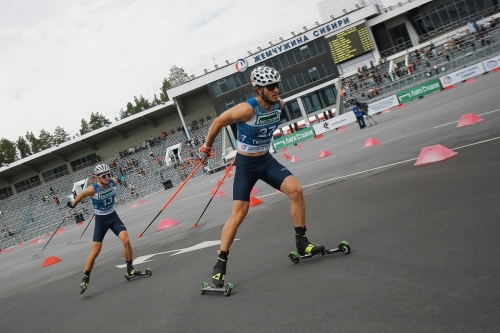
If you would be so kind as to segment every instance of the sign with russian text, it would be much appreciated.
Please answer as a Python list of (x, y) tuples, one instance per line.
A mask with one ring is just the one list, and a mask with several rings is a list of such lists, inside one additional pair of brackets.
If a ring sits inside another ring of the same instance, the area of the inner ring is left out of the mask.
[(314, 138), (316, 134), (312, 127), (308, 127), (293, 133), (286, 136), (283, 136), (278, 139), (272, 141), (273, 146), (275, 150), (279, 150), (307, 140)]
[(347, 111), (347, 112), (339, 116), (331, 118), (323, 122), (312, 125), (316, 134), (318, 135), (338, 128), (345, 125), (352, 123), (356, 121), (356, 117), (352, 111)]
[(456, 83), (461, 82), (468, 79), (484, 73), (485, 71), (482, 63), (479, 63), (468, 67), (444, 76), (440, 78), (441, 84), (445, 88)]
[(398, 99), (396, 95), (392, 95), (392, 96), (387, 97), (378, 101), (368, 104), (368, 114), (370, 115), (378, 113), (391, 108), (399, 105)]
[(405, 103), (418, 98), (437, 91), (440, 91), (442, 88), (440, 80), (437, 78), (432, 80), (431, 80), (424, 83), (403, 91), (397, 94), (397, 97), (400, 103)]

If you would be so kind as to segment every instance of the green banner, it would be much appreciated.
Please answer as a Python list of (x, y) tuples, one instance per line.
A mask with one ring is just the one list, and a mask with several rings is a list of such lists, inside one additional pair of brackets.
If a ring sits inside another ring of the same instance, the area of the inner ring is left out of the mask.
[(442, 88), (440, 80), (436, 78), (427, 82), (411, 88), (403, 91), (397, 94), (398, 99), (400, 103), (405, 103), (423, 96), (441, 90)]
[(313, 127), (307, 127), (291, 134), (283, 136), (278, 139), (272, 141), (273, 146), (275, 150), (279, 150), (293, 145), (297, 143), (311, 139), (315, 137), (315, 133)]

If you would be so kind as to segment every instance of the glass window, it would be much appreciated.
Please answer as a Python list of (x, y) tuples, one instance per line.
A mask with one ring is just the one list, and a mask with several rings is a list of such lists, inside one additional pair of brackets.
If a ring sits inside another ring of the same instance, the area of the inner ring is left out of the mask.
[(442, 23), (440, 18), (437, 12), (435, 11), (434, 11), (430, 13), (429, 16), (432, 22), (433, 29), (436, 29), (443, 26), (443, 23)]
[(215, 82), (211, 83), (211, 89), (214, 95), (214, 96), (218, 96), (222, 94), (222, 92), (218, 83), (219, 82)]
[(289, 65), (292, 66), (296, 64), (297, 62), (297, 61), (294, 56), (292, 52), (290, 51), (286, 53), (286, 55)]
[(324, 67), (324, 66), (321, 65), (317, 67), (318, 74), (320, 78), (325, 78), (327, 75), (326, 71)]
[(288, 60), (285, 54), (282, 54), (278, 56), (278, 58), (283, 69), (290, 67)]
[(291, 91), (290, 85), (289, 85), (287, 80), (285, 79), (283, 79), (281, 83), (280, 89), (280, 93), (283, 94), (288, 92)]
[(302, 62), (304, 59), (302, 54), (299, 48), (296, 48), (291, 51), (294, 55), (297, 62)]
[(272, 67), (279, 71), (279, 70), (283, 69), (282, 68), (280, 61), (278, 57), (276, 57), (271, 59), (272, 61)]
[(242, 86), (242, 83), (240, 82), (240, 78), (237, 74), (233, 74), (235, 75), (232, 75), (236, 88), (238, 88)]
[(311, 54), (307, 45), (300, 47), (300, 50), (304, 60), (307, 59), (311, 58)]
[(325, 51), (325, 46), (323, 40), (324, 39), (318, 38), (315, 42), (316, 48), (317, 46), (318, 54), (324, 53)]
[(228, 91), (228, 87), (226, 83), (226, 80), (224, 79), (220, 79), (222, 80), (217, 81), (219, 85), (219, 87), (222, 93), (224, 93)]
[(233, 100), (232, 100), (228, 102), (226, 102), (226, 110), (234, 106), (235, 104)]
[(437, 11), (440, 17), (443, 24), (444, 25), (451, 23), (451, 20), (446, 9), (445, 5), (442, 5), (437, 7)]
[(229, 91), (236, 89), (236, 86), (232, 75), (226, 78), (226, 83), (228, 88), (228, 92)]
[(313, 57), (319, 54), (316, 46), (316, 42), (314, 41), (308, 44), (308, 45), (311, 56)]
[(305, 86), (308, 83), (306, 83), (302, 73), (300, 72), (294, 75), (294, 76), (299, 87)]
[(319, 80), (320, 78), (317, 70), (316, 67), (314, 67), (310, 69), (309, 68), (308, 72), (311, 78), (311, 82), (313, 82)]
[[(236, 73), (236, 75), (238, 78), (238, 79), (242, 86), (248, 84), (249, 82), (247, 77), (246, 72), (240, 72)], [(236, 79), (235, 82), (237, 82)], [(249, 73), (248, 76), (250, 75)]]
[(327, 75), (327, 76), (334, 75), (335, 73), (335, 71), (332, 63), (330, 62), (326, 62), (321, 65), (324, 65)]
[(294, 76), (290, 77), (287, 80), (290, 86), (290, 91), (292, 91), (299, 88), (299, 87), (296, 81)]

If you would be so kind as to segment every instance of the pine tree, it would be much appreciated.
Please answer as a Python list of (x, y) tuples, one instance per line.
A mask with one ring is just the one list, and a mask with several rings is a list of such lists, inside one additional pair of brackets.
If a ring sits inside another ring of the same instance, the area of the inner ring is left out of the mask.
[(44, 150), (49, 148), (53, 146), (53, 141), (54, 143), (53, 137), (51, 133), (47, 131), (42, 129), (39, 136), (38, 140), (39, 140), (41, 150)]
[(165, 102), (169, 101), (169, 98), (167, 94), (167, 90), (171, 88), (171, 86), (168, 80), (164, 78), (162, 86), (160, 89), (161, 90), (160, 97), (161, 102)]
[(15, 143), (11, 141), (4, 138), (3, 137), (0, 141), (0, 166), (3, 166), (11, 163), (15, 161), (17, 157), (17, 154), (16, 147)]
[(20, 136), (17, 141), (16, 144), (18, 150), (20, 155), (20, 158), (24, 158), (32, 154), (30, 146), (27, 141), (24, 137)]
[(36, 138), (32, 132), (27, 132), (25, 136), (31, 148), (31, 151), (34, 155), (42, 150), (40, 140)]
[(170, 70), (170, 73), (168, 78), (168, 82), (172, 88), (183, 83), (189, 80), (190, 78), (185, 72), (183, 68), (182, 67), (178, 67), (174, 65)]
[(90, 132), (91, 130), (90, 126), (89, 125), (85, 119), (82, 119), (81, 122), (81, 127), (79, 131), (81, 136), (82, 135), (83, 135)]
[(89, 128), (90, 126), (90, 130), (95, 130), (105, 126), (106, 125), (111, 124), (111, 122), (106, 118), (102, 115), (97, 112), (95, 114), (93, 113), (91, 114), (89, 123), (88, 124)]
[(55, 129), (53, 137), (54, 143), (55, 144), (60, 144), (65, 142), (69, 140), (70, 139), (69, 135), (62, 127), (58, 126)]

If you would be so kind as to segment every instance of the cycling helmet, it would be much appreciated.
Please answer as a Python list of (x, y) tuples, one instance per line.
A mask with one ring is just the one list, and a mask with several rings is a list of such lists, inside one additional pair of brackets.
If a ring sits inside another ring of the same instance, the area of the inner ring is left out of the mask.
[(265, 86), (273, 83), (277, 83), (281, 81), (280, 73), (274, 69), (270, 67), (265, 66), (261, 66), (254, 69), (251, 74), (250, 79), (253, 86)]
[(97, 175), (99, 175), (110, 171), (110, 169), (109, 165), (105, 164), (98, 164), (94, 169), (94, 173)]

